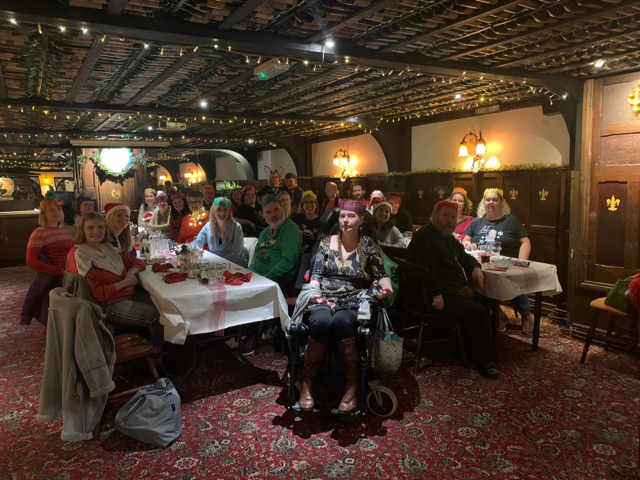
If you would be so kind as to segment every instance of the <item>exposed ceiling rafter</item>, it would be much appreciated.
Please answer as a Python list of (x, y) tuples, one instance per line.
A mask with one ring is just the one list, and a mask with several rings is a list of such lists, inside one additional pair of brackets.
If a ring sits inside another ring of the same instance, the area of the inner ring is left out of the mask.
[(426, 32), (417, 34), (406, 39), (383, 48), (381, 51), (385, 53), (401, 49), (419, 42), (423, 42), (453, 29), (461, 27), (472, 23), (484, 17), (496, 14), (522, 3), (522, 0), (505, 2), (498, 2), (495, 4), (491, 4), (479, 10), (472, 15), (466, 16), (461, 16), (457, 19), (443, 24)]
[(221, 30), (226, 30), (231, 28), (235, 25), (240, 22), (252, 12), (262, 5), (266, 0), (245, 0), (243, 4), (239, 6), (217, 27)]

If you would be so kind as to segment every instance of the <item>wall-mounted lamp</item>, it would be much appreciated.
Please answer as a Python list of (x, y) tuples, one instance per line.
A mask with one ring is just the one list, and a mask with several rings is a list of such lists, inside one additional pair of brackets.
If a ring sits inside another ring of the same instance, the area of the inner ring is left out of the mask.
[(158, 178), (159, 178), (160, 181), (165, 181), (167, 178), (164, 172), (160, 174)]
[(483, 157), (487, 152), (486, 143), (482, 136), (481, 130), (477, 136), (473, 131), (465, 135), (460, 143), (458, 156), (463, 157), (471, 156), (470, 155), (468, 146), (474, 147), (474, 156), (471, 168), (474, 174), (479, 171), (484, 167), (485, 161)]
[(640, 83), (632, 91), (632, 92), (628, 97), (628, 102), (632, 107), (632, 111), (637, 117), (640, 112)]
[(339, 166), (343, 167), (340, 177), (341, 181), (344, 182), (353, 174), (356, 172), (354, 171), (350, 171), (349, 167), (351, 166), (351, 158), (346, 149), (339, 149), (334, 156), (333, 163), (335, 166)]
[(44, 181), (45, 184), (49, 184), (50, 182), (50, 180), (48, 176), (45, 176)]

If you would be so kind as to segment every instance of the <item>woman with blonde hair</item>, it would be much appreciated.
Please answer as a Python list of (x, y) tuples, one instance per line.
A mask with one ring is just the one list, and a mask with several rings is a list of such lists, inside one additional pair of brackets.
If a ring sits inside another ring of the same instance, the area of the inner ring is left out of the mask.
[(130, 223), (130, 211), (129, 207), (123, 204), (115, 203), (108, 203), (105, 207), (106, 224), (107, 223), (109, 231), (105, 234), (108, 241), (121, 252), (129, 252), (134, 258), (138, 256), (133, 244), (129, 227)]
[(303, 193), (298, 209), (298, 213), (293, 216), (292, 219), (300, 229), (302, 234), (302, 253), (309, 253), (316, 243), (321, 226), (319, 212), (318, 214), (319, 207), (316, 194), (312, 190), (308, 190)]
[[(477, 211), (477, 218), (473, 220), (465, 232), (465, 237), (462, 243), (468, 249), (475, 249), (479, 245), (489, 244), (493, 242), (500, 242), (503, 255), (510, 257), (528, 260), (531, 252), (531, 244), (528, 233), (521, 221), (510, 213), (510, 208), (503, 196), (503, 189), (490, 188), (485, 190)], [(522, 315), (522, 333), (528, 336), (532, 335), (534, 318), (527, 295), (523, 294), (515, 298), (511, 302), (514, 309)], [(499, 330), (503, 332), (506, 328), (506, 315), (500, 311), (500, 319)]]
[(247, 250), (244, 246), (244, 237), (241, 225), (235, 221), (231, 209), (231, 201), (224, 197), (219, 197), (215, 199), (211, 208), (209, 221), (200, 232), (196, 238), (190, 245), (197, 248), (203, 248), (207, 245), (210, 252), (226, 259), (243, 267), (247, 267), (248, 264), (249, 254)]
[(148, 335), (154, 346), (154, 353), (159, 353), (164, 342), (163, 327), (159, 323), (159, 313), (147, 292), (142, 289), (135, 288), (138, 283), (137, 274), (147, 269), (145, 263), (131, 256), (126, 250), (120, 251), (109, 242), (107, 222), (102, 215), (96, 212), (87, 212), (82, 218), (75, 239), (76, 246), (68, 253), (66, 264), (67, 270), (84, 278), (94, 299), (99, 303), (107, 317), (107, 323), (132, 327), (143, 327), (148, 330)]
[(473, 217), (471, 216), (473, 204), (468, 198), (466, 190), (460, 187), (454, 188), (452, 193), (448, 200), (457, 204), (458, 204), (457, 225), (454, 231), (454, 235), (458, 241), (462, 242), (464, 239), (466, 230), (473, 220)]
[[(40, 202), (40, 211), (38, 219), (39, 227), (32, 232), (27, 245), (26, 263), (32, 269), (55, 277), (61, 282), (67, 254), (73, 247), (73, 237), (68, 231), (60, 227), (63, 216), (60, 200), (56, 199), (54, 195), (47, 194), (48, 198)], [(44, 262), (39, 258), (41, 254), (48, 259), (49, 263)]]

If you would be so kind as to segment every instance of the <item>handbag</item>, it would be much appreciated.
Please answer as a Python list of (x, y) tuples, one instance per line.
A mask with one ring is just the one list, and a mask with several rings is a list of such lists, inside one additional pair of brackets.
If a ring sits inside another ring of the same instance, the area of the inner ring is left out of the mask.
[(399, 368), (402, 360), (403, 352), (403, 339), (393, 332), (391, 324), (386, 310), (381, 309), (378, 318), (377, 331), (373, 341), (372, 352), (372, 368), (380, 372), (394, 374)]
[(625, 279), (617, 280), (615, 285), (608, 293), (604, 302), (607, 305), (620, 310), (627, 312), (631, 311), (631, 304), (630, 299), (626, 294), (629, 290), (629, 285), (634, 280), (634, 275)]
[(119, 432), (132, 437), (144, 443), (162, 447), (166, 447), (180, 435), (182, 427), (181, 414), (181, 400), (177, 391), (170, 380), (166, 378), (161, 378), (152, 385), (137, 392), (118, 412), (115, 419), (115, 427)]

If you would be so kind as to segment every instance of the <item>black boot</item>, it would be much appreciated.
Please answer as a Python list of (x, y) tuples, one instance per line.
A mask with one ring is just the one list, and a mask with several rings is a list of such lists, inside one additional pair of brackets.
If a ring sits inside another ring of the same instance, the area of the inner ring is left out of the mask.
[(355, 338), (351, 338), (336, 343), (338, 349), (339, 355), (344, 367), (346, 380), (346, 390), (338, 409), (340, 413), (351, 413), (357, 408), (357, 370), (356, 363), (357, 351)]
[(303, 380), (302, 389), (300, 393), (300, 408), (304, 411), (312, 411), (314, 407), (314, 402), (311, 391), (315, 378), (326, 353), (327, 345), (319, 343), (310, 338), (309, 339), (306, 352), (305, 364), (303, 371)]

